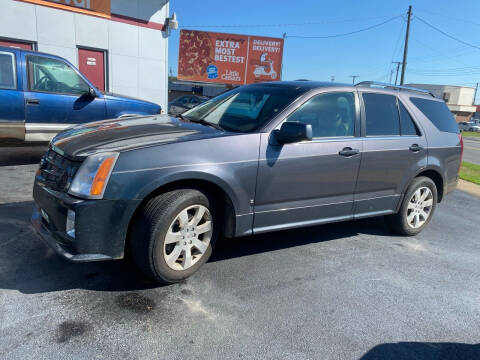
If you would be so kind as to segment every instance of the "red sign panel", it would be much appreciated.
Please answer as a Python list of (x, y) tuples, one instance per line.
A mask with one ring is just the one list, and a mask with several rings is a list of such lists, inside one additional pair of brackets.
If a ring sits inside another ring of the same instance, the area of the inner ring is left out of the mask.
[(33, 44), (31, 43), (20, 42), (5, 40), (0, 40), (0, 46), (3, 46), (17, 48), (28, 50), (33, 50)]
[(233, 84), (238, 85), (263, 81), (280, 80), (280, 75), (283, 50), (283, 39), (231, 34), (186, 30), (181, 30), (180, 37), (178, 72), (178, 78), (183, 80)]

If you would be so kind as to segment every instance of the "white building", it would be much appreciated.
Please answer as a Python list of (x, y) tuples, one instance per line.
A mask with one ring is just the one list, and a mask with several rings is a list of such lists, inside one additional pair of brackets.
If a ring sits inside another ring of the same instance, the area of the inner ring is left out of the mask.
[(435, 96), (444, 100), (449, 108), (455, 116), (457, 122), (468, 121), (476, 111), (476, 107), (474, 105), (475, 88), (462, 86), (427, 84), (406, 84), (409, 86), (415, 87), (427, 90), (433, 93)]
[(168, 36), (165, 25), (169, 12), (169, 0), (0, 0), (0, 45), (15, 46), (32, 49), (64, 57), (77, 67), (101, 90), (132, 96), (160, 104), (163, 110), (167, 110), (168, 84)]

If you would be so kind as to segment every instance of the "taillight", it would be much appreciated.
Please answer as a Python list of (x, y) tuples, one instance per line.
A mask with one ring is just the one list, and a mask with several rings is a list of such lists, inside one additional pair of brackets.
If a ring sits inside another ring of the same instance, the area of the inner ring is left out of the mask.
[(462, 164), (464, 148), (463, 138), (461, 133), (458, 134), (461, 149), (460, 160), (459, 169), (458, 167), (458, 172), (459, 174)]
[(463, 138), (461, 133), (458, 134), (458, 135), (460, 143), (461, 149), (461, 155), (460, 162), (462, 161), (463, 157), (464, 147)]

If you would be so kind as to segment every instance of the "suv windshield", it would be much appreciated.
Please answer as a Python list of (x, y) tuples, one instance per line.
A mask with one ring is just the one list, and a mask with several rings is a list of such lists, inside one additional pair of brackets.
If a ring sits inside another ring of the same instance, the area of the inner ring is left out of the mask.
[(217, 126), (228, 131), (241, 132), (250, 132), (258, 128), (271, 119), (305, 90), (296, 87), (288, 88), (269, 85), (253, 85), (251, 86), (244, 86), (218, 96), (182, 114), (182, 116), (188, 120), (209, 123)]

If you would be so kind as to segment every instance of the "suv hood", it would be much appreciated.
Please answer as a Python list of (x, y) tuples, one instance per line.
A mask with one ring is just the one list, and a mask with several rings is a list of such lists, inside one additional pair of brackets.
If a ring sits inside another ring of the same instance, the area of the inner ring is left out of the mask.
[(61, 154), (73, 160), (80, 160), (91, 154), (106, 151), (124, 151), (142, 147), (214, 137), (231, 135), (234, 133), (228, 133), (206, 126), (194, 123), (186, 122), (164, 115), (158, 115), (121, 119), (107, 120), (79, 125), (68, 129), (55, 136), (51, 142), (52, 149)]
[(114, 100), (132, 102), (145, 104), (146, 103), (158, 106), (158, 104), (133, 97), (109, 92), (102, 92), (106, 100)]

